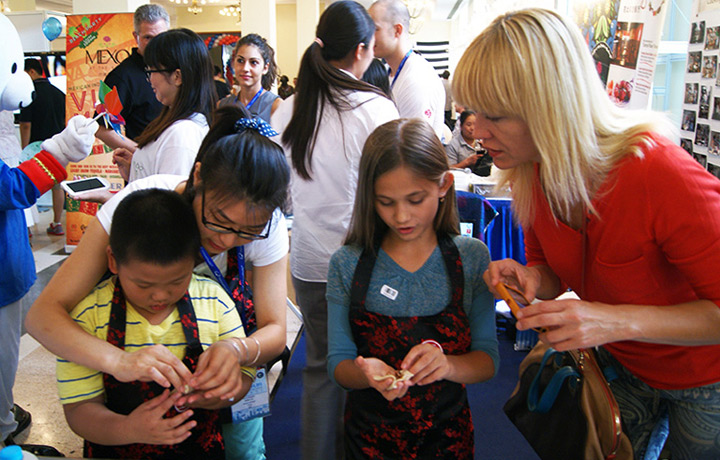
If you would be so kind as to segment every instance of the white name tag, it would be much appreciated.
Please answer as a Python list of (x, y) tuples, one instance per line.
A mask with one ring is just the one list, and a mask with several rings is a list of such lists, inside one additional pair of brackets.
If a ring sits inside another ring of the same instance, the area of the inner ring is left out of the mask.
[(380, 293), (391, 300), (395, 300), (396, 299), (398, 295), (398, 291), (386, 285), (383, 285), (381, 289)]
[(265, 367), (257, 368), (256, 378), (247, 394), (243, 399), (232, 406), (232, 419), (233, 423), (243, 422), (255, 418), (270, 415), (269, 392), (267, 377), (267, 373)]

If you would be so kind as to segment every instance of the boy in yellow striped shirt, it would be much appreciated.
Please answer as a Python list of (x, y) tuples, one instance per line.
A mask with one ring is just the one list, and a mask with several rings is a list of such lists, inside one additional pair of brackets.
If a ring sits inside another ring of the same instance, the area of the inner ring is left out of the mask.
[[(193, 372), (202, 353), (217, 353), (218, 346), (230, 349), (240, 357), (240, 348), (231, 342), (245, 335), (233, 302), (219, 285), (209, 279), (192, 274), (200, 244), (200, 236), (192, 207), (178, 194), (171, 191), (152, 189), (132, 193), (121, 202), (114, 214), (108, 250), (108, 266), (114, 276), (99, 284), (71, 313), (76, 322), (89, 333), (129, 352), (152, 346), (165, 346)], [(224, 458), (221, 424), (230, 420), (228, 407), (247, 393), (255, 376), (255, 369), (237, 366), (237, 372), (242, 373), (242, 388), (229, 399), (207, 398), (200, 392), (191, 398), (183, 395), (192, 389), (186, 388), (171, 392), (152, 382), (119, 382), (111, 376), (58, 358), (57, 371), (58, 389), (68, 423), (74, 431), (85, 439), (85, 456), (92, 458)], [(176, 403), (192, 401), (186, 409)]]

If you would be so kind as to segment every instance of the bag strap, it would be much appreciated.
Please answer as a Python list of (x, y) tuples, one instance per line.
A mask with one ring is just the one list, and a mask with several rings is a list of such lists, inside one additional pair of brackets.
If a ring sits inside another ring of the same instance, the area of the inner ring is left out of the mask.
[(528, 409), (533, 412), (542, 413), (547, 413), (552, 407), (565, 380), (571, 377), (580, 378), (580, 374), (570, 366), (564, 366), (557, 370), (550, 381), (546, 386), (541, 395), (539, 395), (540, 391), (540, 378), (543, 370), (548, 360), (559, 352), (550, 347), (545, 353), (540, 363), (539, 369), (529, 387), (527, 401)]

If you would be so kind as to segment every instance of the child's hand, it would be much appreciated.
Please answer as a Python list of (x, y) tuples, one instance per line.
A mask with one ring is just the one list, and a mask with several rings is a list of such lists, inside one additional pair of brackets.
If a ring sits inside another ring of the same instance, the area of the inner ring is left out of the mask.
[(180, 398), (180, 393), (171, 394), (169, 390), (165, 390), (161, 395), (143, 403), (131, 412), (128, 416), (127, 425), (131, 431), (131, 439), (135, 442), (150, 444), (168, 445), (180, 443), (191, 435), (191, 429), (195, 427), (197, 422), (188, 419), (193, 415), (193, 410), (188, 410), (170, 418), (163, 418), (166, 413)]
[(132, 353), (124, 352), (118, 356), (122, 358), (112, 364), (112, 375), (121, 382), (128, 382), (137, 380), (144, 381), (153, 381), (166, 388), (170, 387), (181, 388), (193, 377), (182, 361), (178, 358), (166, 347), (162, 345), (152, 345)]
[(376, 390), (389, 401), (405, 396), (407, 389), (413, 384), (409, 381), (396, 382), (395, 388), (391, 388), (394, 381), (391, 377), (380, 381), (375, 380), (375, 376), (382, 376), (390, 374), (395, 374), (396, 370), (377, 358), (365, 358), (358, 356), (355, 360), (355, 364), (362, 370), (366, 377), (370, 387)]
[(409, 371), (415, 375), (411, 380), (414, 384), (422, 385), (426, 385), (446, 378), (450, 371), (450, 365), (444, 352), (437, 346), (430, 343), (423, 343), (413, 347), (408, 353), (401, 364), (401, 368)]
[(198, 392), (204, 395), (189, 399), (188, 403), (191, 404), (202, 399), (218, 398), (227, 401), (241, 391), (243, 385), (241, 368), (237, 351), (230, 343), (221, 340), (213, 344), (200, 355), (197, 368), (190, 382), (190, 386)]

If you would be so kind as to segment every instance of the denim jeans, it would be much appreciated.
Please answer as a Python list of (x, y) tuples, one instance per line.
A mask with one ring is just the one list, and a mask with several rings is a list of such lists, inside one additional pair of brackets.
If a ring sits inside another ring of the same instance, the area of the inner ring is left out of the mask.
[(653, 432), (664, 422), (669, 422), (669, 433), (666, 441), (673, 460), (691, 460), (720, 459), (720, 382), (699, 387), (675, 390), (663, 390), (652, 388), (637, 378), (601, 347), (597, 353), (601, 367), (613, 366), (618, 376), (610, 381), (611, 388), (620, 408), (624, 431), (631, 441), (636, 459), (640, 460), (644, 459), (646, 451), (653, 450), (659, 451), (662, 446), (653, 445)]

